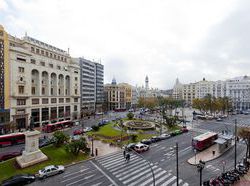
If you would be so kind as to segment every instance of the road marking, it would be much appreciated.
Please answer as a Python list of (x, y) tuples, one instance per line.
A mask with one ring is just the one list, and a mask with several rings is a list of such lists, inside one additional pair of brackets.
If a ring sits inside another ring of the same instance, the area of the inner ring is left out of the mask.
[(75, 172), (71, 173), (71, 172), (67, 174), (64, 176), (62, 177), (65, 178), (72, 175), (83, 172), (84, 171), (90, 169), (88, 168), (84, 169), (82, 169), (77, 172)]
[[(98, 183), (90, 186), (98, 186), (102, 184), (104, 182), (100, 182)], [(85, 184), (86, 184), (86, 183), (85, 182)]]
[[(155, 175), (155, 170), (154, 172), (155, 176), (155, 180), (162, 175), (166, 173), (165, 169), (164, 171), (163, 169), (162, 171), (156, 174)], [(153, 177), (151, 177), (151, 178), (142, 183), (140, 183), (140, 186), (144, 186), (151, 182), (152, 180), (153, 182)]]
[(71, 177), (60, 182), (62, 183), (66, 182), (75, 178), (83, 176), (83, 175), (95, 172), (97, 170), (93, 170), (82, 174), (76, 175), (78, 176)]
[(165, 161), (165, 159), (161, 159), (160, 161)]
[(90, 176), (85, 177), (82, 179), (80, 179), (74, 182), (68, 184), (65, 186), (69, 186), (79, 182), (85, 180), (94, 176), (95, 176), (95, 174)]
[(148, 169), (132, 177), (129, 177), (131, 178), (126, 180), (123, 182), (126, 186), (128, 182), (129, 184), (129, 182), (134, 180), (143, 175), (146, 173), (150, 172), (152, 170)]
[(159, 184), (161, 182), (165, 179), (172, 175), (171, 173), (167, 173), (169, 174), (165, 175), (159, 179), (156, 180), (155, 185)]
[(103, 171), (92, 161), (89, 162), (91, 163), (104, 175), (108, 178), (111, 182), (112, 183), (116, 186), (118, 186), (118, 184), (112, 179)]
[(179, 151), (179, 153), (181, 153), (188, 150), (192, 148), (192, 146), (190, 146), (186, 148)]

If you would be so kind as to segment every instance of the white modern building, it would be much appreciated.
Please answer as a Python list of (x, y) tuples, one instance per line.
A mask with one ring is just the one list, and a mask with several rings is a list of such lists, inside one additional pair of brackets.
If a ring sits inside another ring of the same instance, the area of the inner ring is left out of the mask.
[(80, 112), (80, 69), (79, 64), (72, 60), (68, 52), (65, 51), (25, 35), (25, 37), (21, 39), (9, 35), (9, 53), (10, 57), (9, 62), (11, 64), (10, 77), (11, 86), (10, 97), (10, 120), (14, 122), (19, 129), (28, 127), (30, 123), (30, 118), (32, 117), (35, 123), (35, 127), (39, 127), (43, 124), (70, 119), (78, 119)]
[(101, 112), (103, 108), (104, 98), (104, 84), (103, 80), (104, 76), (104, 67), (102, 64), (94, 62), (91, 61), (83, 58), (78, 58), (79, 62), (81, 71), (80, 83), (81, 89), (81, 108), (83, 112)]
[(233, 101), (233, 105), (235, 109), (243, 110), (250, 109), (250, 77), (248, 76), (240, 76), (242, 77), (238, 77), (226, 80), (226, 95)]

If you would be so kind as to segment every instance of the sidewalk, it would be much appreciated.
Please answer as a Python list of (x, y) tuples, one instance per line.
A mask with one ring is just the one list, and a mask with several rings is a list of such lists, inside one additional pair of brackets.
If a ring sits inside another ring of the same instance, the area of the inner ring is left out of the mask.
[(239, 181), (232, 185), (237, 186), (249, 186), (250, 184), (250, 171), (248, 171), (248, 173), (242, 177), (241, 177)]
[[(110, 144), (104, 143), (98, 140), (95, 140), (93, 141), (94, 151), (93, 151), (95, 155), (96, 149), (97, 147), (98, 155), (99, 156), (101, 156), (115, 152), (121, 151), (121, 148), (113, 146), (108, 145)], [(88, 141), (88, 144), (91, 149), (92, 147), (92, 142), (90, 141)], [(92, 149), (91, 150), (92, 152)]]
[[(199, 160), (205, 161), (205, 162), (213, 160), (219, 157), (235, 145), (232, 145), (223, 152), (221, 153), (218, 152), (217, 144), (215, 144), (210, 147), (196, 154), (196, 156), (194, 156), (186, 161), (191, 165), (195, 165), (199, 164)], [(213, 151), (215, 151), (215, 154), (213, 154)]]

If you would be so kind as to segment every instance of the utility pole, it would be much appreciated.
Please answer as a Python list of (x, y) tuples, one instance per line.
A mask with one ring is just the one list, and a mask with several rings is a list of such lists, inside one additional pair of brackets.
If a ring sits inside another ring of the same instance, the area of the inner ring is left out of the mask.
[(236, 170), (237, 160), (237, 119), (235, 119), (235, 160), (234, 165), (235, 163), (234, 167)]
[(178, 142), (176, 142), (176, 168), (177, 182), (177, 186), (179, 186), (179, 173), (178, 160)]
[(202, 170), (203, 170), (205, 166), (205, 162), (201, 160), (200, 160), (198, 165), (197, 166), (198, 171), (200, 174), (200, 186), (202, 186)]

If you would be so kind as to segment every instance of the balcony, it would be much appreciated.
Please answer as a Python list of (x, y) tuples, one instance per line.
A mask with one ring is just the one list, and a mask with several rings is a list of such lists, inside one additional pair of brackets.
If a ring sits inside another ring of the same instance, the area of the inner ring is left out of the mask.
[(30, 97), (30, 95), (26, 92), (22, 94), (21, 94), (14, 92), (11, 94), (11, 97), (16, 98), (26, 98), (26, 99)]

